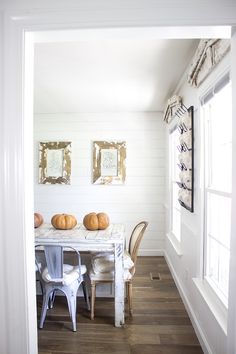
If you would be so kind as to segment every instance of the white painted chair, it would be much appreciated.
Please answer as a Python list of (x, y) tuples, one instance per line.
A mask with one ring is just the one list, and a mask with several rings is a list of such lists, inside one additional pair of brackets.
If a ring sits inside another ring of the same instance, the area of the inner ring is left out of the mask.
[(39, 262), (37, 259), (37, 251), (36, 254), (36, 263), (37, 269), (40, 275), (40, 280), (42, 284), (43, 292), (43, 301), (40, 321), (39, 328), (43, 328), (44, 321), (47, 313), (47, 309), (52, 307), (55, 295), (58, 290), (65, 294), (68, 304), (69, 311), (72, 322), (73, 331), (76, 331), (76, 314), (77, 292), (82, 283), (84, 295), (88, 310), (90, 310), (90, 306), (84, 276), (87, 271), (86, 266), (81, 264), (81, 260), (80, 253), (75, 249), (71, 247), (66, 247), (66, 250), (71, 250), (75, 252), (77, 256), (77, 265), (64, 264), (64, 256), (65, 248), (60, 245), (48, 245), (46, 246), (41, 246), (44, 252), (45, 260), (45, 265), (39, 266)]
[[(129, 252), (125, 251), (124, 256), (124, 280), (126, 284), (126, 291), (128, 302), (129, 313), (131, 316), (133, 311), (132, 304), (132, 280), (135, 273), (135, 268), (138, 254), (138, 250), (145, 231), (149, 222), (143, 221), (136, 225), (132, 232), (129, 243)], [(94, 320), (94, 314), (96, 291), (96, 285), (100, 283), (112, 283), (114, 280), (114, 254), (108, 253), (110, 254), (99, 254), (92, 256), (91, 262), (92, 268), (89, 275), (91, 282), (91, 319)]]

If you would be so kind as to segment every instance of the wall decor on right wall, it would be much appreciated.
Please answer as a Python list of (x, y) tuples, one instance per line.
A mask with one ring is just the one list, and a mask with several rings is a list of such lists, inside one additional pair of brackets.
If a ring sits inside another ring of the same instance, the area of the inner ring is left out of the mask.
[(177, 183), (180, 187), (178, 199), (180, 204), (185, 208), (191, 212), (195, 211), (194, 210), (194, 176), (193, 172), (194, 166), (193, 142), (194, 138), (193, 133), (193, 106), (188, 108), (183, 108), (177, 112), (179, 119), (178, 129), (180, 133), (179, 140), (179, 144), (177, 147), (179, 151), (179, 155), (178, 157), (179, 161), (178, 165), (180, 170), (179, 176), (179, 180)]

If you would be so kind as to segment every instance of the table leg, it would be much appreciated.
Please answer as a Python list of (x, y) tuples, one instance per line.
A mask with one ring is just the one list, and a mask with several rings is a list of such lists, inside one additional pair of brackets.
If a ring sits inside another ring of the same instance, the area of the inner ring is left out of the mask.
[(122, 244), (116, 244), (115, 247), (115, 272), (114, 277), (115, 285), (114, 283), (115, 297), (115, 326), (117, 327), (121, 327), (124, 323), (124, 281), (123, 276), (124, 270), (123, 261), (124, 253), (124, 249)]

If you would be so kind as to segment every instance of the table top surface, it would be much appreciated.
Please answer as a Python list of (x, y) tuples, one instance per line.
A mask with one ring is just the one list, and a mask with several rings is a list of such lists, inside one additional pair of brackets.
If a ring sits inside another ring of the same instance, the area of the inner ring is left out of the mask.
[(60, 242), (61, 243), (68, 243), (72, 244), (77, 243), (83, 243), (87, 244), (94, 243), (111, 244), (120, 243), (124, 243), (124, 224), (111, 224), (107, 229), (103, 230), (90, 231), (85, 228), (82, 224), (77, 224), (76, 227), (70, 230), (61, 230), (55, 229), (51, 224), (43, 223), (40, 227), (35, 229), (35, 241), (37, 244), (52, 243)]

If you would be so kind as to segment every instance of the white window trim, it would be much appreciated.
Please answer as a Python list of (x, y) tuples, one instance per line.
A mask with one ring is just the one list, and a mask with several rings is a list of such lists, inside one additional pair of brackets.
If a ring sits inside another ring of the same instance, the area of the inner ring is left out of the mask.
[(180, 258), (183, 254), (181, 247), (181, 242), (179, 242), (175, 235), (174, 236), (173, 232), (170, 232), (166, 234), (166, 236), (176, 253)]
[[(169, 206), (170, 204), (169, 213), (169, 223), (168, 221), (169, 227), (169, 231), (166, 235), (167, 238), (178, 256), (180, 257), (182, 256), (181, 243), (181, 236), (179, 241), (178, 237), (174, 234), (172, 225), (173, 219), (173, 204), (172, 181), (172, 177), (171, 164), (172, 166), (170, 147), (170, 136), (174, 129), (177, 129), (177, 124), (176, 119), (172, 119), (171, 123), (169, 126), (168, 134), (169, 148), (169, 192), (170, 190), (169, 197)], [(181, 229), (180, 232), (181, 234)]]
[(227, 334), (227, 310), (223, 304), (219, 299), (218, 297), (212, 289), (211, 287), (205, 279), (196, 278), (192, 278), (193, 282), (203, 299), (206, 303), (219, 325), (222, 329), (224, 332), (226, 336)]
[(230, 192), (221, 191), (217, 190), (214, 189), (209, 187), (205, 187), (206, 194), (208, 192), (219, 195), (220, 196), (231, 198), (232, 198), (232, 193)]
[[(207, 250), (207, 224), (206, 220), (207, 200), (207, 196), (208, 192), (221, 196), (225, 197), (232, 198), (232, 193), (223, 191), (217, 190), (206, 185), (206, 172), (205, 168), (206, 164), (206, 159), (205, 150), (206, 152), (205, 145), (206, 140), (204, 127), (206, 123), (202, 122), (202, 127), (204, 130), (202, 130), (204, 136), (203, 141), (204, 139), (203, 149), (204, 153), (203, 163), (203, 171), (204, 175), (203, 180), (203, 201), (204, 199), (203, 212), (204, 217), (203, 220), (203, 271), (202, 278), (211, 290), (215, 295), (215, 300), (217, 302), (221, 304), (227, 313), (228, 305), (228, 301), (226, 297), (209, 276), (207, 276), (206, 254)], [(211, 83), (211, 87), (218, 82), (221, 78), (229, 73), (229, 69), (226, 70)], [(205, 119), (203, 114), (201, 112), (202, 120)], [(210, 297), (213, 299), (214, 297)]]
[[(203, 279), (205, 279), (213, 290), (215, 292), (217, 299), (219, 299), (222, 304), (227, 311), (227, 307), (228, 309), (227, 299), (211, 278), (206, 275), (207, 271), (206, 268), (205, 253), (207, 249), (207, 223), (205, 219), (206, 214), (205, 210), (207, 210), (207, 196), (208, 192), (215, 194), (219, 196), (227, 197), (232, 199), (232, 193), (216, 190), (212, 188), (208, 187), (205, 187), (204, 192), (204, 200), (203, 213), (204, 217), (203, 226), (203, 241), (204, 245), (203, 254)], [(211, 237), (212, 239), (216, 239), (212, 236)], [(217, 243), (221, 244), (218, 240)], [(225, 247), (223, 244), (221, 246)], [(204, 164), (205, 166), (205, 162), (204, 160)]]
[[(207, 305), (219, 325), (222, 329), (226, 336), (227, 334), (227, 323), (228, 311), (223, 302), (219, 298), (204, 278), (204, 260), (205, 244), (204, 246), (205, 239), (204, 235), (205, 231), (205, 212), (204, 214), (205, 206), (205, 153), (204, 121), (202, 114), (201, 112), (199, 122), (200, 137), (201, 141), (200, 146), (200, 160), (203, 162), (200, 166), (200, 200), (199, 200), (201, 208), (200, 207), (201, 233), (201, 239), (200, 266), (200, 276), (196, 278), (192, 278), (193, 283)], [(198, 89), (199, 108), (202, 108), (200, 103), (203, 96), (208, 92), (211, 87), (225, 75), (230, 71), (230, 56), (229, 54), (215, 67), (210, 75)]]
[[(180, 232), (180, 241), (179, 239), (176, 235), (173, 230), (173, 208), (174, 210), (173, 201), (173, 183), (171, 179), (171, 184), (170, 191), (171, 189), (170, 204), (171, 205), (170, 212), (170, 225), (169, 230), (170, 228), (170, 233), (175, 240), (175, 243), (179, 245), (180, 247), (181, 241), (181, 229)], [(181, 213), (180, 211), (180, 215), (181, 217)], [(181, 221), (180, 222), (181, 224)]]

